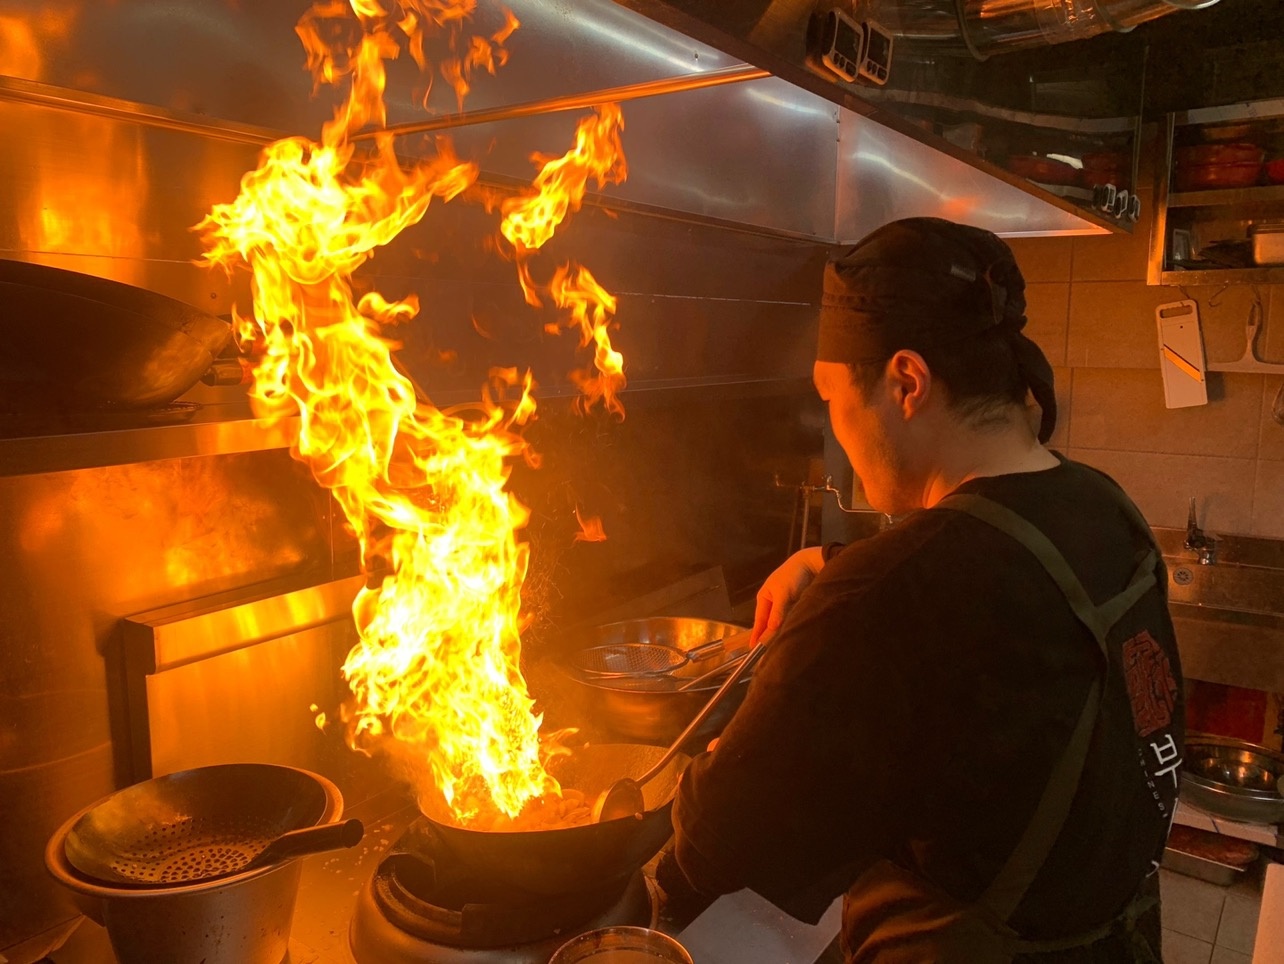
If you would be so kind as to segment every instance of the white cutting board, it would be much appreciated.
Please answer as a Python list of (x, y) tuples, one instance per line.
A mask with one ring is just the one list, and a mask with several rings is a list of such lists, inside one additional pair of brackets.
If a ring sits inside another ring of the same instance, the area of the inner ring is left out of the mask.
[(677, 937), (691, 955), (695, 964), (812, 964), (840, 932), (842, 898), (835, 899), (816, 926), (797, 921), (749, 889), (745, 889), (718, 898)]

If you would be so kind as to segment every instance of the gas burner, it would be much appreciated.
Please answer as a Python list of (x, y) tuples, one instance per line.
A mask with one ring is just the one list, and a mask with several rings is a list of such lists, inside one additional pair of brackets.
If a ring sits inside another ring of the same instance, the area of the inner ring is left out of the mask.
[(591, 929), (615, 924), (652, 925), (655, 907), (648, 884), (641, 870), (584, 891), (549, 896), (528, 893), (464, 875), (425, 847), (425, 836), (411, 828), (360, 891), (348, 938), (357, 964), (543, 964), (569, 938)]

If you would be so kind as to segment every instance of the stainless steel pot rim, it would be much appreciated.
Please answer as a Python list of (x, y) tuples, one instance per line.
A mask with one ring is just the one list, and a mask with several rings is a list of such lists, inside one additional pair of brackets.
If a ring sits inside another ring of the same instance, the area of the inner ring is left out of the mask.
[(1279, 803), (1284, 809), (1284, 798), (1279, 795), (1278, 791), (1272, 792), (1254, 790), (1211, 780), (1189, 772), (1183, 772), (1182, 777), (1183, 781), (1187, 781), (1210, 792), (1223, 794), (1230, 798), (1248, 801), (1256, 801), (1264, 803)]
[[(50, 838), (45, 849), (45, 861), (47, 869), (58, 882), (76, 892), (98, 898), (125, 899), (155, 899), (199, 894), (236, 885), (245, 881), (277, 872), (289, 866), (293, 861), (286, 861), (234, 875), (194, 883), (160, 887), (116, 886), (87, 879), (72, 866), (65, 853), (65, 842), (72, 829), (81, 818), (116, 795), (119, 790), (106, 795), (83, 808), (68, 819)], [(332, 781), (314, 772), (292, 768), (299, 770), (315, 780), (326, 794), (326, 808), (320, 819), (322, 823), (339, 821), (343, 814), (343, 800), (339, 789)]]

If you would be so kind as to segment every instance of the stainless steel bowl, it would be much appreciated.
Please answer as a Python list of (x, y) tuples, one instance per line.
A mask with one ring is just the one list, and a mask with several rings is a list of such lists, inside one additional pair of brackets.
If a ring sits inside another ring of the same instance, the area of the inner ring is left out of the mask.
[(1182, 798), (1193, 805), (1212, 814), (1234, 820), (1262, 824), (1278, 824), (1284, 821), (1284, 800), (1277, 786), (1284, 775), (1284, 754), (1264, 747), (1234, 738), (1196, 734), (1188, 736), (1182, 775)]
[(655, 929), (632, 926), (612, 926), (589, 931), (570, 940), (554, 953), (549, 964), (602, 964), (634, 962), (653, 962), (657, 964), (692, 964), (692, 958), (679, 942)]
[[(593, 720), (616, 736), (629, 741), (665, 744), (676, 738), (717, 689), (722, 680), (715, 678), (682, 693), (676, 688), (733, 658), (735, 654), (719, 652), (707, 659), (689, 662), (664, 678), (621, 679), (584, 677), (567, 664), (562, 669), (585, 696)], [(594, 646), (627, 643), (656, 643), (688, 651), (706, 642), (742, 633), (747, 627), (721, 621), (687, 617), (651, 617), (600, 625), (581, 634), (574, 641), (573, 651)], [(743, 700), (749, 681), (748, 677), (738, 683), (689, 742), (692, 747), (717, 735)]]

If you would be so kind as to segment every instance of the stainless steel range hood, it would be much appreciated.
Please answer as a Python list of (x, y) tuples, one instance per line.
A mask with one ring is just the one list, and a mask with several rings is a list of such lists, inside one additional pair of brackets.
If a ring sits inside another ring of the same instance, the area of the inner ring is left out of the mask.
[[(875, 90), (833, 83), (804, 66), (806, 22), (818, 5), (810, 0), (677, 0), (507, 0), (523, 25), (509, 41), (511, 57), (495, 78), (479, 77), (461, 116), (445, 83), (437, 85), (426, 103), (438, 126), (449, 128), (463, 150), (477, 154), (491, 178), (530, 180), (532, 152), (561, 152), (573, 128), (576, 112), (535, 113), (559, 98), (591, 102), (625, 85), (653, 85), (668, 92), (632, 99), (625, 107), (629, 181), (604, 192), (607, 203), (826, 243), (848, 241), (897, 216), (936, 214), (983, 225), (1005, 235), (1101, 233), (1127, 225), (1090, 207), (1083, 192), (1035, 185), (1003, 168), (921, 113), (929, 107), (962, 117), (979, 104), (942, 83)], [(10, 80), (0, 79), (0, 97), (245, 141), (286, 133), (315, 134), (332, 109), (332, 93), (314, 99), (292, 25), (307, 3), (229, 4), (218, 0), (144, 0), (124, 5), (90, 5), (62, 32), (33, 30), (32, 57), (13, 60)], [(988, 116), (1012, 129), (1041, 131), (1040, 152), (1065, 139), (1077, 151), (1108, 140), (1134, 156), (1141, 94), (1135, 108), (1100, 117), (990, 106)], [(389, 70), (390, 124), (408, 124), (424, 120), (423, 83), (406, 57)], [(912, 80), (928, 67), (956, 69), (948, 53), (934, 66), (907, 46), (906, 74)], [(703, 87), (710, 77), (747, 66), (767, 71), (755, 79)], [(397, 144), (409, 156), (432, 149), (425, 135), (408, 133)], [(39, 27), (42, 3), (24, 0), (32, 23)]]

